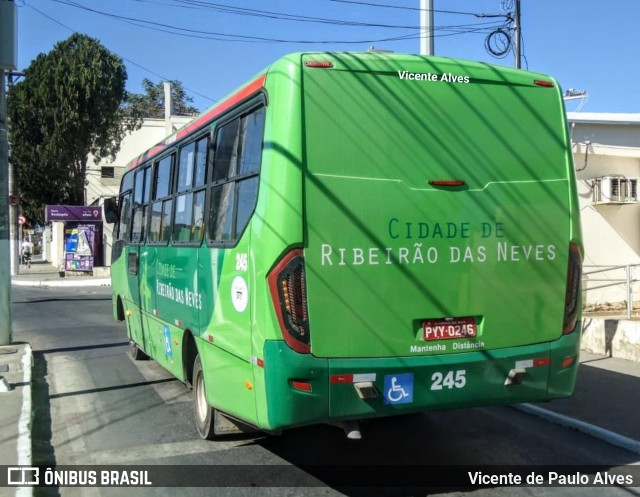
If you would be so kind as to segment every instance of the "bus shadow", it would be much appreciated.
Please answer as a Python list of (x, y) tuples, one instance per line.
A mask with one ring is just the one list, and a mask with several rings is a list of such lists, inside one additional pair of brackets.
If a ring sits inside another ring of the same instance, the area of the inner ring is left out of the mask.
[[(308, 480), (296, 484), (312, 487), (324, 485), (353, 497), (382, 495), (386, 496), (429, 495), (464, 490), (466, 486), (446, 484), (446, 480), (454, 480), (461, 471), (456, 469), (456, 475), (442, 475), (443, 468), (451, 472), (451, 468), (443, 465), (453, 464), (460, 454), (446, 440), (447, 435), (440, 430), (430, 415), (416, 414), (367, 421), (360, 423), (363, 439), (350, 441), (340, 427), (326, 425), (314, 426), (288, 430), (279, 437), (268, 437), (254, 442), (306, 473)], [(293, 473), (282, 470), (285, 476)], [(451, 413), (458, 417), (460, 413)]]
[[(546, 475), (551, 471), (573, 475), (580, 470), (594, 472), (636, 463), (638, 458), (612, 447), (612, 457), (599, 452), (600, 442), (589, 437), (549, 423), (542, 434), (536, 431), (538, 420), (508, 407), (498, 407), (443, 411), (372, 420), (361, 424), (363, 439), (358, 441), (348, 440), (341, 429), (331, 426), (314, 426), (285, 431), (281, 437), (268, 437), (255, 442), (308, 475), (306, 481), (298, 482), (299, 486), (315, 487), (325, 485), (352, 497), (369, 496), (390, 496), (435, 495), (458, 491), (473, 491), (504, 485), (472, 484), (470, 474), (479, 471), (489, 474), (501, 475), (511, 473), (525, 475), (533, 472)], [(591, 456), (576, 462), (576, 452), (562, 447), (562, 437), (586, 437), (580, 445), (582, 454), (589, 451), (589, 444), (595, 444)], [(610, 464), (602, 465), (598, 460), (609, 460)], [(533, 429), (522, 426), (534, 422)], [(538, 448), (532, 450), (525, 448), (537, 444)], [(282, 476), (293, 473), (284, 471)]]

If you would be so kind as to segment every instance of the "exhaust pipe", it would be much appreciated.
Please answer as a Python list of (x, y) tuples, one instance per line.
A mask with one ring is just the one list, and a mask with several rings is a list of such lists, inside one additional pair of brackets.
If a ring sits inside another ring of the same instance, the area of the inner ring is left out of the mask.
[(360, 440), (362, 437), (358, 423), (354, 421), (341, 421), (339, 422), (330, 423), (333, 425), (339, 427), (343, 429), (348, 439), (353, 440)]

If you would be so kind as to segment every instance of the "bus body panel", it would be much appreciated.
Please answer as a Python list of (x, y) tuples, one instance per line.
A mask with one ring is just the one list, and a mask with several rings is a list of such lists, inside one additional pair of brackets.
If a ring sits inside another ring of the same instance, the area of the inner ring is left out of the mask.
[(147, 244), (141, 252), (141, 309), (146, 319), (144, 332), (149, 348), (144, 350), (154, 359), (178, 378), (184, 381), (184, 371), (182, 361), (181, 347), (184, 329), (197, 329), (198, 319), (198, 310), (190, 297), (193, 292), (193, 277), (188, 275), (195, 274), (198, 259), (193, 250), (185, 247), (169, 247)]
[[(266, 361), (264, 350), (265, 341), (282, 341), (283, 336), (278, 324), (271, 294), (267, 282), (268, 275), (279, 259), (291, 248), (303, 246), (305, 229), (303, 213), (303, 142), (301, 133), (302, 109), (300, 54), (293, 54), (277, 61), (268, 68), (264, 87), (268, 102), (266, 116), (259, 191), (255, 212), (249, 227), (252, 239), (249, 261), (249, 270), (253, 272), (254, 284), (252, 296), (252, 353), (254, 358)], [(267, 400), (268, 379), (264, 369), (254, 364), (254, 383), (256, 394), (257, 425), (268, 428), (270, 411)]]
[[(559, 87), (547, 77), (477, 64), (414, 56), (373, 55), (368, 58), (316, 53), (306, 59), (331, 61), (333, 67), (304, 69), (304, 97), (306, 153), (305, 208), (308, 238), (305, 249), (312, 354), (321, 357), (383, 357), (449, 354), (541, 343), (558, 339), (562, 335), (569, 250), (576, 213), (571, 213), (573, 176)], [(473, 337), (459, 337), (459, 329), (442, 338), (448, 322), (464, 327), (474, 323)], [(455, 186), (432, 184), (439, 181), (459, 181)], [(537, 76), (554, 87), (535, 85)]]
[(237, 357), (221, 347), (216, 346), (202, 339), (197, 339), (197, 343), (203, 365), (206, 364), (205, 376), (206, 380), (206, 398), (210, 405), (219, 409), (224, 412), (253, 425), (257, 425), (255, 391), (253, 385), (253, 369), (251, 363)]
[(196, 280), (201, 308), (200, 315), (198, 348), (200, 352), (205, 376), (208, 380), (206, 384), (206, 397), (211, 405), (250, 423), (256, 424), (255, 396), (251, 358), (251, 319), (252, 301), (250, 293), (254, 288), (252, 274), (248, 266), (251, 232), (249, 227), (234, 248), (225, 249), (204, 247), (199, 249), (200, 261), (198, 276)]
[[(265, 373), (268, 385), (269, 422), (265, 429), (276, 430), (296, 424), (311, 424), (344, 420), (354, 420), (433, 410), (496, 405), (548, 400), (569, 396), (573, 392), (577, 373), (575, 362), (562, 366), (567, 357), (577, 361), (576, 348), (579, 344), (579, 333), (564, 336), (555, 342), (452, 355), (381, 358), (327, 359), (294, 353), (282, 341), (269, 341), (265, 343)], [(358, 382), (371, 382), (377, 391), (377, 397), (369, 399), (360, 398), (355, 387)], [(393, 377), (401, 378), (399, 383), (409, 396), (400, 403), (396, 397), (388, 398)], [(292, 379), (308, 381), (312, 387), (310, 392), (294, 389)], [(514, 370), (520, 371), (522, 383), (508, 384), (508, 376)], [(410, 376), (410, 389), (406, 384)]]

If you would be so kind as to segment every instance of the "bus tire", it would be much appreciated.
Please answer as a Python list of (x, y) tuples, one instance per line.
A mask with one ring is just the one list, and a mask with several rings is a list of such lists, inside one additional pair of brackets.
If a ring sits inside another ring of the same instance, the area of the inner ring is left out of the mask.
[(145, 360), (149, 359), (149, 357), (138, 345), (138, 344), (133, 341), (130, 341), (130, 354), (133, 359), (137, 361), (141, 360)]
[(199, 355), (197, 355), (194, 363), (192, 380), (193, 390), (193, 401), (195, 422), (198, 432), (203, 439), (212, 440), (215, 438), (214, 425), (214, 409), (208, 403), (206, 399), (204, 374)]

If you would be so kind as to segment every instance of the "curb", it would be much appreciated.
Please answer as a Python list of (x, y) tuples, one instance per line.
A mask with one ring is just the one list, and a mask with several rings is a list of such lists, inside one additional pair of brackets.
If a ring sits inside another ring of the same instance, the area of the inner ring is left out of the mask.
[(32, 461), (32, 445), (31, 441), (32, 407), (31, 386), (33, 362), (33, 353), (30, 345), (26, 343), (24, 355), (22, 359), (23, 373), (23, 388), (22, 392), (23, 400), (21, 412), (18, 427), (18, 466), (30, 466)]
[[(22, 358), (23, 375), (22, 400), (22, 407), (19, 419), (18, 426), (17, 455), (17, 465), (23, 467), (31, 467), (33, 459), (32, 446), (32, 437), (31, 430), (33, 422), (32, 415), (32, 390), (31, 386), (32, 376), (32, 370), (34, 363), (32, 349), (29, 344), (25, 344), (24, 354)], [(15, 497), (32, 497), (34, 490), (32, 486), (21, 486), (16, 489)]]
[(640, 455), (640, 441), (635, 440), (586, 422), (542, 408), (529, 404), (518, 404), (511, 407), (526, 413), (537, 416), (546, 420), (581, 432), (604, 441), (610, 444)]

